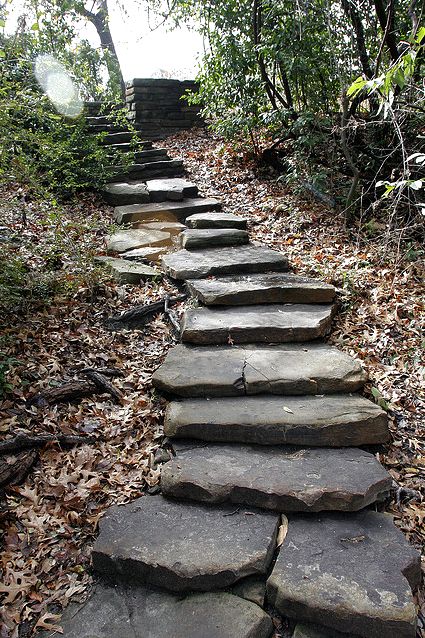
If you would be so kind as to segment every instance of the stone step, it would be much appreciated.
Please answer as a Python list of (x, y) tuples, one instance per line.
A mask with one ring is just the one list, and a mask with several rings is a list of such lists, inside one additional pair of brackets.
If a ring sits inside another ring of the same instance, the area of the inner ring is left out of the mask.
[(249, 243), (249, 235), (245, 230), (229, 228), (231, 229), (187, 229), (181, 236), (181, 246), (188, 250), (196, 250), (200, 249), (227, 246), (237, 246)]
[(97, 134), (105, 132), (111, 134), (119, 134), (128, 133), (128, 126), (111, 122), (107, 124), (91, 124), (87, 126), (87, 132), (90, 134)]
[(155, 229), (145, 228), (143, 229), (131, 229), (119, 231), (113, 235), (106, 238), (107, 251), (110, 253), (124, 253), (138, 248), (147, 247), (155, 247), (166, 246), (171, 243), (171, 233)]
[(132, 164), (127, 167), (122, 166), (112, 167), (108, 167), (110, 174), (110, 182), (132, 180), (145, 180), (164, 175), (164, 177), (181, 175), (185, 172), (182, 160), (161, 160), (159, 161), (146, 162), (138, 164)]
[(180, 221), (184, 221), (186, 217), (196, 210), (200, 210), (205, 211), (220, 208), (221, 204), (218, 200), (211, 198), (187, 198), (180, 202), (167, 201), (158, 203), (151, 203), (139, 205), (135, 204), (127, 206), (117, 206), (114, 211), (114, 219), (116, 223), (123, 224), (131, 223), (153, 219), (158, 216), (170, 215), (170, 219), (174, 217)]
[(114, 121), (113, 120), (114, 118), (110, 116), (89, 116), (85, 118), (88, 125), (105, 125), (109, 124)]
[(177, 456), (163, 466), (161, 476), (161, 490), (166, 497), (199, 501), (209, 503), (230, 503), (257, 507), (283, 512), (357, 511), (377, 501), (381, 501), (387, 497), (392, 483), (391, 477), (372, 454), (357, 448), (298, 448), (279, 446), (271, 447), (231, 444), (191, 444), (177, 449)]
[(247, 226), (247, 220), (234, 214), (223, 212), (209, 212), (207, 213), (197, 213), (188, 217), (186, 221), (189, 228), (197, 229), (228, 228), (236, 228), (244, 230)]
[(153, 148), (148, 150), (136, 151), (134, 153), (134, 159), (138, 162), (142, 163), (146, 161), (160, 161), (163, 159), (170, 159), (168, 155), (167, 150), (162, 148)]
[(156, 388), (171, 396), (190, 397), (204, 397), (237, 396), (263, 394), (288, 395), (307, 395), (346, 393), (354, 392), (362, 388), (367, 378), (359, 362), (348, 355), (329, 345), (318, 343), (316, 344), (286, 344), (270, 346), (223, 346), (199, 347), (179, 345), (168, 352), (164, 362), (153, 375), (153, 382)]
[(343, 633), (322, 626), (303, 623), (297, 623), (291, 638), (359, 638), (359, 636), (354, 636), (353, 634)]
[(107, 257), (105, 256), (100, 256), (95, 258), (95, 261), (110, 268), (115, 279), (120, 283), (138, 284), (143, 280), (155, 277), (160, 277), (161, 273), (159, 270), (146, 264), (133, 262), (125, 259)]
[(334, 312), (334, 305), (282, 304), (270, 304), (268, 305), (256, 305), (221, 308), (195, 308), (187, 310), (183, 316), (181, 335), (183, 341), (196, 344), (256, 343), (278, 343), (311, 341), (322, 337), (329, 333)]
[[(144, 587), (133, 587), (122, 584), (114, 585), (96, 583), (88, 599), (82, 604), (72, 603), (65, 610), (61, 620), (66, 638), (256, 638), (269, 638), (273, 628), (271, 619), (258, 605), (228, 592), (198, 593), (182, 596)], [(42, 633), (47, 638), (58, 638), (58, 631)]]
[(150, 202), (150, 196), (146, 186), (145, 182), (123, 182), (119, 183), (107, 183), (102, 192), (105, 199), (110, 205), (141, 204)]
[(129, 144), (133, 141), (134, 142), (138, 141), (143, 144), (144, 148), (152, 148), (152, 141), (144, 139), (144, 133), (141, 131), (127, 131), (125, 132), (120, 132), (108, 134), (102, 139), (102, 144), (106, 145), (110, 145), (114, 146), (118, 144)]
[(187, 282), (190, 293), (203, 303), (207, 305), (243, 305), (263, 303), (331, 303), (335, 296), (335, 288), (331, 285), (312, 279), (288, 273), (277, 272), (243, 275), (236, 275), (218, 278), (191, 280)]
[(227, 587), (246, 576), (266, 574), (273, 557), (280, 518), (275, 514), (249, 508), (236, 512), (234, 507), (221, 506), (209, 507), (199, 504), (169, 501), (160, 496), (145, 496), (123, 506), (111, 507), (102, 518), (99, 527), (100, 531), (92, 552), (93, 567), (96, 571), (112, 575), (119, 574), (126, 579), (154, 585), (172, 591), (207, 591), (217, 588)]
[(155, 202), (161, 202), (169, 200), (174, 201), (180, 201), (187, 197), (197, 197), (198, 193), (198, 187), (193, 183), (185, 179), (179, 178), (173, 178), (169, 179), (158, 179), (146, 181), (146, 185), (150, 196), (150, 201)]
[(131, 143), (127, 142), (123, 143), (115, 142), (108, 143), (109, 148), (115, 152), (119, 152), (126, 153), (133, 152), (141, 149), (146, 150), (152, 149), (153, 145), (153, 141), (144, 140), (140, 140), (134, 139)]
[[(288, 531), (267, 586), (269, 603), (285, 616), (326, 626), (346, 635), (347, 630), (356, 636), (364, 638), (415, 638), (416, 611), (411, 592), (420, 584), (420, 557), (418, 552), (408, 544), (401, 531), (396, 528), (390, 515), (366, 510), (350, 516), (338, 514), (323, 514), (317, 517), (290, 516)], [(334, 635), (330, 632), (323, 634), (323, 638)]]
[(253, 443), (263, 445), (280, 445), (321, 446), (337, 447), (371, 445), (386, 443), (390, 438), (387, 414), (380, 407), (365, 398), (355, 395), (336, 395), (292, 397), (260, 396), (251, 397), (196, 399), (169, 403), (166, 410), (164, 425), (165, 436), (219, 442), (232, 442)]
[(172, 277), (180, 280), (201, 278), (210, 276), (237, 273), (252, 273), (265, 272), (269, 270), (284, 271), (288, 270), (288, 261), (286, 256), (281, 253), (265, 248), (256, 247), (249, 244), (245, 246), (210, 249), (205, 249), (194, 252), (183, 250), (164, 256), (162, 263), (167, 273)]

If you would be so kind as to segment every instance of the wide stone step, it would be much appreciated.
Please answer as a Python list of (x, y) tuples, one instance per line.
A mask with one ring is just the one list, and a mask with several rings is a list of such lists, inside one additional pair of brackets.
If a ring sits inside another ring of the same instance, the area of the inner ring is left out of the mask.
[(177, 456), (162, 467), (161, 486), (163, 494), (168, 497), (194, 500), (209, 503), (231, 503), (263, 508), (281, 512), (357, 511), (387, 497), (392, 483), (391, 477), (372, 454), (356, 448), (313, 448), (271, 447), (230, 444), (225, 445), (213, 444), (206, 445), (192, 443), (185, 449), (178, 449)]
[(247, 226), (247, 221), (246, 219), (230, 213), (222, 212), (209, 212), (207, 213), (196, 213), (187, 218), (187, 227), (195, 229), (205, 229), (236, 228), (244, 230)]
[(196, 250), (206, 248), (229, 246), (237, 246), (249, 243), (249, 235), (245, 230), (237, 229), (187, 229), (181, 236), (181, 246), (188, 250)]
[(201, 344), (252, 343), (256, 342), (269, 343), (301, 342), (314, 340), (324, 336), (330, 331), (334, 310), (332, 305), (284, 304), (271, 304), (269, 305), (252, 305), (244, 307), (212, 308), (200, 308), (190, 309), (185, 312), (182, 323), (182, 340), (190, 343)]
[(139, 141), (143, 142), (144, 148), (152, 148), (152, 141), (144, 139), (144, 133), (141, 131), (128, 131), (126, 132), (120, 132), (108, 134), (103, 138), (102, 143), (105, 145), (129, 144), (133, 141), (139, 140)]
[(153, 148), (148, 150), (136, 151), (134, 153), (134, 157), (136, 161), (142, 163), (146, 161), (161, 161), (164, 159), (169, 159), (168, 153), (166, 149), (160, 148)]
[[(411, 588), (415, 589), (420, 584), (420, 558), (418, 552), (407, 543), (401, 531), (394, 526), (391, 516), (371, 511), (364, 511), (354, 515), (323, 514), (318, 517), (290, 517), (288, 531), (267, 586), (269, 602), (285, 616), (327, 626), (333, 629), (365, 638), (415, 638), (416, 610), (412, 599)], [(325, 638), (334, 634), (330, 631), (321, 635)]]
[(170, 245), (171, 239), (171, 233), (156, 229), (145, 228), (143, 229), (131, 229), (119, 231), (113, 235), (106, 238), (107, 251), (110, 253), (124, 253), (138, 248), (147, 247), (157, 247)]
[(307, 395), (346, 393), (354, 392), (362, 388), (367, 378), (359, 362), (348, 355), (329, 345), (328, 344), (287, 344), (268, 346), (199, 347), (179, 345), (169, 351), (164, 362), (153, 375), (153, 382), (156, 388), (171, 396), (194, 397), (240, 396), (262, 394), (291, 395)]
[(264, 273), (244, 275), (236, 275), (218, 278), (190, 280), (187, 285), (191, 294), (207, 305), (243, 305), (263, 303), (331, 303), (335, 296), (335, 288), (331, 285), (312, 279), (288, 273)]
[(266, 248), (262, 248), (250, 245), (245, 246), (198, 250), (194, 252), (183, 250), (164, 256), (163, 265), (167, 273), (173, 278), (182, 280), (187, 279), (196, 279), (209, 276), (236, 273), (250, 273), (265, 272), (269, 270), (284, 271), (288, 270), (288, 261), (286, 256), (281, 253)]
[(156, 161), (146, 162), (136, 164), (132, 164), (128, 167), (120, 166), (108, 168), (111, 173), (110, 181), (141, 180), (139, 179), (148, 180), (162, 175), (173, 177), (184, 173), (183, 161), (179, 160), (173, 160), (168, 159)]
[(119, 183), (109, 183), (104, 187), (103, 192), (104, 197), (107, 202), (112, 205), (137, 204), (147, 203), (150, 202), (150, 196), (147, 188), (145, 182), (133, 182), (129, 183), (125, 182)]
[(140, 204), (135, 204), (127, 206), (117, 206), (114, 210), (114, 219), (116, 223), (123, 224), (152, 220), (160, 216), (170, 216), (170, 220), (174, 218), (183, 221), (196, 210), (205, 211), (218, 209), (221, 205), (220, 201), (213, 198), (189, 198), (179, 202), (168, 201), (157, 203)]
[[(201, 593), (177, 595), (154, 589), (143, 587), (97, 583), (88, 599), (82, 604), (72, 603), (67, 607), (61, 620), (66, 638), (270, 638), (273, 627), (270, 617), (256, 604), (227, 592)], [(46, 638), (58, 638), (57, 630), (42, 634)]]
[(273, 557), (279, 521), (279, 516), (253, 509), (234, 512), (235, 507), (207, 507), (202, 505), (169, 501), (160, 496), (151, 497), (145, 496), (127, 505), (110, 508), (100, 521), (100, 532), (94, 546), (92, 556), (94, 570), (108, 574), (119, 574), (124, 578), (152, 584), (171, 591), (208, 590), (226, 587), (247, 576), (254, 575), (265, 575)]
[(119, 142), (115, 143), (115, 142), (108, 143), (108, 145), (112, 151), (117, 152), (127, 153), (136, 151), (141, 149), (146, 150), (152, 149), (153, 145), (153, 142), (149, 140), (140, 140), (136, 139), (131, 142)]
[(174, 201), (180, 201), (187, 197), (196, 197), (198, 194), (198, 187), (193, 183), (185, 179), (179, 178), (173, 178), (169, 179), (160, 179), (150, 180), (145, 183), (150, 196), (150, 201), (155, 202), (161, 202), (169, 200)]
[(263, 445), (280, 445), (285, 444), (305, 446), (320, 446), (339, 447), (369, 445), (385, 443), (390, 439), (387, 414), (380, 407), (365, 398), (354, 395), (338, 395), (291, 397), (260, 396), (251, 397), (196, 399), (168, 403), (163, 430), (166, 436), (220, 442), (232, 442), (253, 443)]

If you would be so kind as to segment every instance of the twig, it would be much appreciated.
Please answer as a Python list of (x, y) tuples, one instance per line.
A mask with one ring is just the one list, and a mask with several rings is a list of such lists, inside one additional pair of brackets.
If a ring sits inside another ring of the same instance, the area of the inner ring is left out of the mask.
[(104, 375), (99, 372), (95, 370), (86, 369), (84, 373), (96, 386), (101, 392), (105, 392), (111, 395), (117, 402), (121, 402), (123, 398), (123, 393), (113, 386)]
[(176, 335), (180, 336), (181, 331), (179, 322), (176, 317), (176, 316), (169, 308), (170, 298), (166, 295), (164, 302), (164, 313), (171, 324), (176, 333)]
[(32, 436), (24, 434), (18, 434), (13, 438), (0, 442), (0, 454), (2, 454), (19, 451), (30, 448), (41, 447), (47, 443), (54, 442), (63, 445), (67, 445), (90, 444), (95, 442), (95, 438), (75, 435), (46, 435)]
[[(132, 327), (143, 327), (157, 314), (165, 311), (165, 299), (150, 304), (137, 306), (119, 315), (116, 315), (107, 320), (107, 326), (111, 329), (119, 329), (127, 326)], [(168, 298), (168, 304), (172, 305), (186, 299), (188, 295), (179, 295), (175, 297)]]

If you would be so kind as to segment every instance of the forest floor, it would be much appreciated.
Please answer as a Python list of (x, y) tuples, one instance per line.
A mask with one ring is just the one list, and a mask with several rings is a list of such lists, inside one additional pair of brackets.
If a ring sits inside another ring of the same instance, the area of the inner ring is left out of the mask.
[[(0, 348), (9, 371), (4, 381), (0, 362), (0, 384), (5, 392), (0, 402), (0, 436), (3, 441), (21, 433), (88, 437), (89, 442), (67, 447), (51, 442), (34, 455), (26, 478), (4, 489), (0, 525), (3, 536), (0, 595), (3, 605), (0, 638), (26, 638), (31, 632), (60, 626), (60, 610), (71, 598), (82, 599), (91, 581), (90, 550), (99, 518), (110, 504), (129, 502), (147, 490), (156, 491), (161, 465), (162, 419), (165, 402), (151, 388), (151, 375), (175, 340), (164, 315), (159, 315), (142, 330), (111, 332), (105, 326), (105, 319), (135, 305), (149, 303), (176, 292), (175, 286), (165, 278), (138, 286), (119, 285), (93, 264), (93, 255), (104, 252), (104, 237), (111, 230), (109, 208), (91, 196), (83, 196), (78, 205), (69, 205), (52, 215), (48, 205), (25, 200), (12, 185), (1, 192), (0, 215), (14, 242), (7, 242), (9, 252), (25, 259), (28, 290), (2, 322)], [(271, 172), (258, 173), (252, 163), (218, 138), (199, 130), (170, 137), (164, 144), (172, 155), (181, 157), (202, 194), (221, 198), (225, 210), (247, 216), (253, 241), (286, 252), (295, 271), (322, 279), (338, 287), (340, 308), (330, 340), (341, 349), (362, 360), (371, 377), (364, 393), (388, 410), (392, 424), (393, 441), (377, 456), (394, 477), (394, 491), (386, 506), (411, 543), (422, 548), (425, 540), (425, 452), (424, 339), (421, 324), (424, 318), (423, 251), (412, 243), (405, 252), (385, 241), (385, 235), (370, 237), (345, 229), (343, 216), (286, 190)], [(104, 393), (67, 404), (45, 405), (43, 401), (27, 403), (35, 394), (69, 380), (84, 379), (83, 368), (115, 368), (121, 375), (111, 381), (123, 394), (119, 401)], [(419, 636), (425, 637), (425, 626), (420, 613)], [(423, 594), (418, 593), (418, 606), (425, 611)], [(11, 463), (28, 452), (17, 452)], [(276, 618), (276, 637), (282, 635)]]

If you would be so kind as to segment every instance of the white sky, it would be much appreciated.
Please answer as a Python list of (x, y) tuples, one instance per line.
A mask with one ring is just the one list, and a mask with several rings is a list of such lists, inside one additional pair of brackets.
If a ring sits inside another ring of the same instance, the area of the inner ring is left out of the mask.
[[(171, 24), (150, 31), (149, 27), (154, 27), (161, 20), (152, 16), (149, 24), (148, 14), (138, 4), (143, 6), (143, 0), (125, 0), (125, 14), (118, 8), (115, 0), (109, 0), (109, 8), (111, 16), (111, 22), (110, 26), (125, 80), (129, 80), (139, 77), (143, 78), (165, 76), (181, 79), (193, 79), (197, 73), (199, 53), (203, 50), (203, 44), (201, 36), (194, 31), (183, 28), (170, 31)], [(89, 24), (81, 28), (80, 33), (81, 37), (89, 40), (93, 46), (98, 47), (99, 41), (94, 25)], [(23, 11), (21, 0), (13, 0), (11, 10), (7, 20), (7, 27), (13, 29), (16, 22), (16, 17)]]

